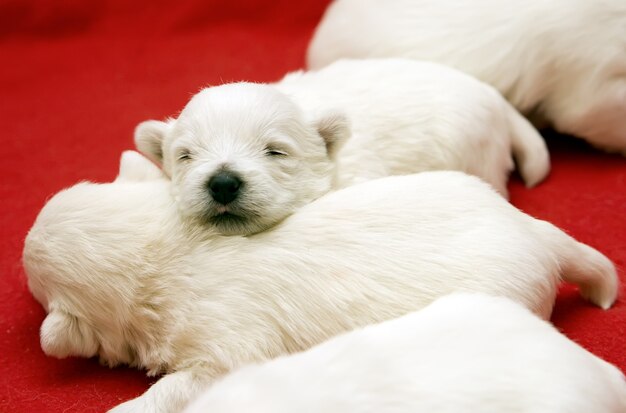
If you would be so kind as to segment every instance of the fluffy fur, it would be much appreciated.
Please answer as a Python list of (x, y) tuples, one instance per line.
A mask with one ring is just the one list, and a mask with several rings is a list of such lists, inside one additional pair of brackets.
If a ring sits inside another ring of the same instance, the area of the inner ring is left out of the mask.
[(481, 180), (458, 172), (432, 172), (374, 180), (333, 192), (306, 206), (271, 230), (250, 237), (222, 236), (181, 217), (169, 192), (170, 181), (159, 175), (158, 167), (131, 151), (123, 156), (120, 177), (112, 184), (81, 183), (54, 196), (42, 210), (26, 239), (23, 258), (31, 292), (49, 313), (41, 327), (41, 345), (46, 354), (54, 356), (97, 356), (108, 365), (123, 363), (147, 369), (150, 375), (168, 373), (142, 396), (119, 406), (115, 411), (177, 412), (204, 384), (240, 365), (306, 349), (339, 333), (418, 310), (436, 298), (454, 291), (482, 292), (510, 297), (544, 318), (549, 318), (560, 279), (578, 284), (583, 296), (605, 309), (616, 299), (618, 280), (612, 263), (598, 251), (578, 242), (547, 222), (536, 220), (513, 207)]
[(508, 299), (468, 294), (453, 294), (440, 299), (422, 310), (399, 318), (336, 337), (306, 352), (273, 360), (261, 365), (244, 367), (212, 385), (185, 413), (318, 413), (420, 413), (447, 413), (470, 412), (492, 413), (515, 412), (588, 413), (623, 413), (626, 409), (626, 381), (618, 369), (593, 355), (558, 332), (554, 327)]
[(519, 111), (548, 120), (559, 131), (584, 138), (594, 145), (626, 154), (626, 3), (622, 0), (588, 0), (582, 1), (560, 0), (337, 0), (331, 4), (316, 31), (308, 50), (308, 64), (310, 68), (320, 68), (340, 58), (407, 57), (443, 63), (468, 73), (496, 87)]
[[(301, 109), (286, 96), (268, 85), (239, 83), (205, 89), (195, 95), (176, 119), (170, 119), (166, 122), (148, 121), (142, 123), (136, 128), (135, 141), (138, 149), (163, 167), (166, 174), (171, 177), (173, 194), (182, 214), (202, 225), (207, 224), (226, 234), (247, 234), (259, 232), (275, 224), (292, 213), (299, 207), (310, 202), (330, 190), (333, 173), (332, 155), (335, 147), (346, 135), (345, 119), (341, 115), (329, 114), (314, 120), (305, 119)], [(237, 177), (241, 182), (237, 198), (225, 206), (213, 198), (209, 189), (211, 179), (221, 173), (227, 173)]]
[[(517, 159), (521, 175), (529, 187), (544, 179), (549, 170), (549, 156), (544, 142), (536, 130), (491, 87), (463, 73), (438, 64), (401, 59), (373, 60), (340, 61), (318, 72), (295, 72), (273, 85), (241, 83), (208, 88), (195, 95), (177, 119), (168, 122), (148, 121), (138, 126), (136, 133), (137, 147), (154, 160), (162, 162), (165, 172), (173, 178), (175, 195), (183, 212), (215, 227), (225, 234), (247, 234), (260, 231), (274, 225), (299, 207), (330, 191), (334, 160), (338, 166), (334, 187), (340, 188), (373, 178), (432, 170), (458, 170), (481, 177), (506, 197), (508, 176), (514, 165), (512, 155)], [(217, 204), (207, 189), (207, 184), (213, 176), (225, 169), (243, 180), (237, 199), (225, 205)]]

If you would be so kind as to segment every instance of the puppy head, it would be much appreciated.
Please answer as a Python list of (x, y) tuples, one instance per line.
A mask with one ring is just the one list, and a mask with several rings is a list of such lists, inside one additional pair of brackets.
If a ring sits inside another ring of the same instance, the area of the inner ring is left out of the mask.
[(80, 183), (55, 195), (43, 208), (26, 238), (23, 253), (23, 262), (32, 294), (44, 307), (48, 314), (41, 327), (40, 336), (42, 348), (46, 354), (61, 358), (69, 356), (90, 357), (99, 354), (108, 364), (129, 363), (133, 360), (125, 338), (129, 323), (138, 314), (137, 295), (141, 290), (140, 258), (144, 242), (142, 229), (160, 225), (158, 218), (147, 205), (159, 208), (159, 203), (152, 186), (169, 198), (168, 182), (157, 167), (137, 153), (127, 152), (122, 157), (119, 176), (114, 183), (106, 184)]
[(135, 137), (137, 147), (157, 162), (161, 162), (164, 170), (172, 179), (172, 191), (183, 215), (215, 228), (225, 235), (251, 234), (271, 227), (305, 204), (310, 202), (330, 190), (334, 169), (333, 156), (349, 133), (346, 117), (337, 113), (330, 113), (311, 121), (305, 119), (298, 106), (288, 97), (269, 85), (245, 83), (236, 83), (205, 89), (193, 97), (177, 119), (165, 122), (147, 121), (138, 126)]

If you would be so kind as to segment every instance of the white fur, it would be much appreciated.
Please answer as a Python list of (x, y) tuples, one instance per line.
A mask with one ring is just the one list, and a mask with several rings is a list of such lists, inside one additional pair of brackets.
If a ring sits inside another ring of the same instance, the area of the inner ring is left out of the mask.
[(315, 33), (308, 50), (308, 64), (310, 68), (320, 68), (340, 58), (407, 57), (443, 63), (472, 75), (494, 86), (521, 112), (548, 120), (559, 131), (579, 136), (600, 147), (626, 153), (626, 2), (622, 0), (400, 0), (336, 0), (329, 7)]
[(531, 413), (623, 413), (626, 409), (626, 381), (618, 369), (593, 355), (558, 332), (554, 327), (508, 299), (468, 294), (453, 294), (437, 300), (424, 309), (406, 316), (339, 336), (303, 353), (279, 358), (260, 365), (243, 367), (214, 384), (194, 403), (186, 409), (185, 413), (347, 413), (457, 413), (461, 412), (500, 413), (506, 412)]
[[(301, 206), (310, 202), (330, 190), (333, 175), (332, 146), (343, 138), (345, 118), (330, 114), (314, 120), (305, 119), (301, 109), (283, 94), (268, 85), (237, 83), (204, 89), (194, 96), (177, 118), (165, 122), (145, 121), (136, 128), (135, 139), (137, 147), (154, 161), (162, 165), (164, 172), (173, 180), (172, 191), (181, 211), (186, 217), (195, 219), (198, 224), (210, 224), (225, 234), (248, 234), (258, 232), (276, 224)], [(243, 181), (239, 198), (225, 206), (215, 202), (208, 190), (208, 181), (220, 171), (233, 172)], [(337, 135), (325, 136), (329, 127)]]
[(549, 171), (549, 158), (545, 143), (537, 131), (493, 88), (461, 72), (439, 64), (401, 59), (369, 59), (365, 60), (342, 60), (318, 71), (291, 73), (275, 86), (291, 97), (308, 113), (317, 113), (332, 105), (342, 110), (350, 118), (352, 135), (338, 152), (337, 159), (338, 168), (337, 187), (344, 187), (370, 179), (393, 175), (400, 175), (432, 170), (458, 170), (480, 177), (506, 197), (508, 176), (513, 167), (513, 155), (520, 165), (520, 172), (529, 187), (543, 180)]
[(141, 158), (135, 153), (126, 153), (121, 163), (132, 162), (134, 167), (120, 167), (147, 181), (135, 181), (122, 175), (112, 184), (81, 183), (56, 195), (44, 207), (26, 239), (23, 258), (30, 289), (49, 314), (41, 328), (41, 348), (50, 356), (97, 356), (108, 365), (125, 363), (147, 369), (150, 374), (168, 373), (143, 396), (121, 405), (117, 411), (177, 412), (201, 385), (243, 364), (306, 349), (344, 331), (393, 318), (421, 308), (437, 298), (454, 291), (483, 292), (512, 298), (546, 319), (550, 315), (560, 279), (579, 284), (582, 295), (606, 309), (615, 301), (618, 280), (612, 263), (598, 251), (576, 241), (547, 222), (537, 220), (517, 210), (479, 179), (457, 172), (426, 172), (414, 175), (378, 179), (334, 192), (304, 207), (272, 229), (250, 237), (222, 236), (180, 216), (169, 190), (170, 181), (158, 175), (157, 167), (144, 159), (144, 167), (153, 172), (138, 173)]
[[(136, 129), (137, 148), (157, 161), (162, 153), (164, 170), (172, 176), (174, 192), (184, 213), (214, 225), (224, 234), (247, 234), (264, 230), (282, 220), (296, 209), (330, 191), (334, 159), (338, 165), (335, 187), (340, 188), (373, 178), (432, 170), (459, 170), (481, 177), (505, 196), (507, 179), (513, 167), (512, 153), (518, 162), (521, 175), (529, 186), (535, 185), (548, 174), (549, 156), (544, 142), (536, 130), (503, 99), (495, 89), (460, 72), (438, 64), (401, 59), (373, 60), (338, 62), (318, 72), (295, 72), (273, 85), (241, 83), (208, 88), (195, 95), (177, 119), (168, 122), (146, 121)], [(241, 176), (244, 183), (239, 200), (219, 209), (207, 191), (207, 182), (216, 172), (225, 168)], [(284, 156), (267, 156), (267, 146), (283, 149)], [(184, 148), (184, 153), (192, 153), (191, 159), (176, 162), (177, 156)], [(219, 215), (225, 211), (231, 214), (226, 220)], [(232, 225), (232, 213), (240, 219)], [(160, 124), (162, 134), (155, 132)], [(349, 124), (341, 114), (348, 115)], [(316, 124), (317, 129), (305, 126)]]

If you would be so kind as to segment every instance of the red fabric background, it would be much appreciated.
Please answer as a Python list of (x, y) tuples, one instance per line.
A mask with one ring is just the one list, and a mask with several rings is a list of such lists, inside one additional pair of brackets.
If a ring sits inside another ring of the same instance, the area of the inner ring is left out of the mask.
[[(23, 240), (39, 209), (53, 193), (80, 180), (110, 181), (115, 176), (121, 151), (132, 148), (132, 130), (142, 120), (173, 115), (201, 86), (236, 80), (274, 81), (287, 71), (302, 67), (307, 40), (329, 0), (191, 0), (187, 1), (59, 0), (52, 2), (0, 0), (0, 243), (0, 412), (99, 412), (142, 393), (151, 382), (141, 372), (125, 368), (107, 369), (93, 360), (72, 359), (58, 360), (46, 357), (39, 347), (38, 330), (45, 313), (27, 291), (20, 259)], [(526, 190), (515, 177), (511, 185), (513, 203), (532, 215), (551, 221), (571, 234), (605, 252), (618, 266), (623, 280), (626, 255), (626, 158), (595, 151), (581, 142), (558, 136), (549, 137), (554, 169), (547, 182), (534, 190)], [(583, 302), (572, 287), (565, 287), (559, 296), (553, 320), (563, 332), (593, 352), (626, 370), (626, 306), (621, 302), (606, 313)]]

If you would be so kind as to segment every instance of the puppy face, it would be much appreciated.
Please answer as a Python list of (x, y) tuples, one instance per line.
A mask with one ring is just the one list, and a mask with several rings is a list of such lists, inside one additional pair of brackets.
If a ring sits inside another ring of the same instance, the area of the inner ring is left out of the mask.
[(348, 134), (347, 120), (340, 114), (331, 114), (312, 121), (308, 121), (291, 99), (268, 85), (244, 83), (236, 83), (205, 89), (193, 97), (177, 119), (166, 122), (148, 121), (138, 125), (135, 138), (138, 149), (163, 166), (164, 171), (171, 177), (173, 194), (183, 215), (215, 228), (225, 235), (247, 235), (267, 229), (291, 214), (299, 207), (317, 198), (330, 190), (334, 168), (333, 155)]

